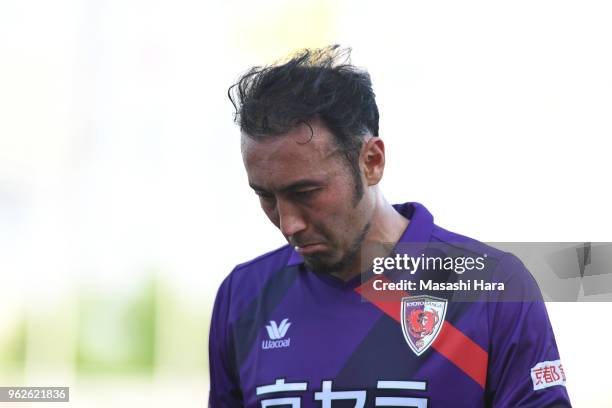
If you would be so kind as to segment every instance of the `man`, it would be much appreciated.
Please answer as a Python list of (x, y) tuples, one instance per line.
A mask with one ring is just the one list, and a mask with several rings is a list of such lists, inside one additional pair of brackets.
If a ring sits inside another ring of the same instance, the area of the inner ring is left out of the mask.
[[(333, 47), (317, 50), (306, 50), (283, 64), (249, 70), (229, 92), (237, 111), (236, 120), (242, 129), (241, 150), (250, 185), (259, 198), (263, 211), (290, 244), (236, 267), (221, 285), (214, 305), (209, 346), (211, 386), (209, 404), (213, 407), (360, 407), (391, 406), (424, 407), (569, 407), (565, 378), (550, 324), (535, 281), (516, 257), (436, 226), (429, 211), (419, 203), (388, 204), (379, 187), (385, 164), (385, 145), (378, 135), (378, 111), (369, 75), (348, 63), (348, 51)], [(478, 275), (507, 289), (500, 294), (469, 289), (434, 292), (433, 286), (455, 288), (470, 256), (482, 264)], [(429, 282), (427, 287), (394, 288), (388, 284), (406, 280)], [(450, 270), (440, 262), (428, 271), (429, 259), (451, 261)], [(382, 274), (371, 267), (389, 263), (397, 262)], [(410, 265), (400, 262), (410, 255)], [(403, 267), (421, 265), (407, 272)]]

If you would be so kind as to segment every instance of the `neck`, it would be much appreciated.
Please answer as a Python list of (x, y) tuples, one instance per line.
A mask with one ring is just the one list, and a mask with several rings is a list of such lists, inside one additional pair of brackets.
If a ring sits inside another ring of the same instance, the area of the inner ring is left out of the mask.
[(347, 281), (367, 270), (372, 264), (374, 258), (387, 256), (399, 240), (408, 225), (410, 220), (401, 215), (384, 197), (381, 193), (377, 192), (374, 201), (372, 216), (370, 220), (370, 227), (360, 248), (351, 264), (341, 270), (332, 273), (332, 275), (341, 279)]
[(366, 237), (366, 240), (374, 243), (396, 244), (403, 233), (409, 224), (409, 220), (402, 215), (380, 194), (377, 197), (371, 223), (371, 227)]

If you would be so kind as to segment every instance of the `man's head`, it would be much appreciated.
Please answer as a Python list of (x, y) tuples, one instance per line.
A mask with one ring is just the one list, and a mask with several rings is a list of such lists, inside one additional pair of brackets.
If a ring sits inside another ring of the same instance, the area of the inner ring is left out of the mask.
[(284, 64), (250, 69), (228, 92), (236, 108), (236, 119), (242, 130), (242, 153), (250, 184), (260, 197), (262, 207), (268, 217), (281, 231), (286, 238), (303, 256), (308, 266), (317, 271), (333, 272), (353, 264), (369, 227), (375, 204), (375, 196), (371, 190), (380, 180), (384, 166), (384, 145), (378, 137), (378, 112), (369, 76), (348, 63), (348, 51), (342, 51), (335, 46), (319, 50), (305, 50)]

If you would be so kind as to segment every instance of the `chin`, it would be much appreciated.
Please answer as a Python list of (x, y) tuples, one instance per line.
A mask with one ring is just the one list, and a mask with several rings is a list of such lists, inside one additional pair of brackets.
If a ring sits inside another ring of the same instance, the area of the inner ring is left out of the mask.
[(338, 262), (331, 262), (325, 259), (321, 256), (304, 256), (304, 262), (307, 267), (311, 270), (316, 272), (327, 273), (331, 273), (337, 269)]
[(337, 272), (345, 268), (350, 264), (351, 264), (354, 258), (347, 256), (343, 257), (338, 260), (330, 260), (326, 257), (320, 256), (305, 256), (304, 261), (307, 267), (311, 270), (315, 272), (324, 273), (330, 273)]

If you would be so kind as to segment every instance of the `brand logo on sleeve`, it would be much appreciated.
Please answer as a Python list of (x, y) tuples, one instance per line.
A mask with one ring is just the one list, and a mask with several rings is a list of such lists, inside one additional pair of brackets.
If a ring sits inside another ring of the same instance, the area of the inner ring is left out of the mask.
[(273, 320), (270, 321), (268, 325), (265, 326), (268, 334), (269, 340), (262, 340), (262, 349), (267, 349), (282, 348), (289, 347), (290, 343), (290, 338), (285, 338), (288, 330), (291, 325), (288, 318), (285, 318), (278, 324)]
[(538, 390), (558, 385), (565, 386), (566, 382), (565, 374), (560, 360), (555, 360), (553, 361), (545, 361), (537, 363), (531, 370), (531, 377), (533, 384), (533, 389)]
[(444, 321), (447, 305), (447, 300), (425, 295), (409, 297), (402, 298), (401, 311), (401, 320), (402, 330), (406, 341), (415, 354), (419, 356), (428, 349), (439, 334)]

